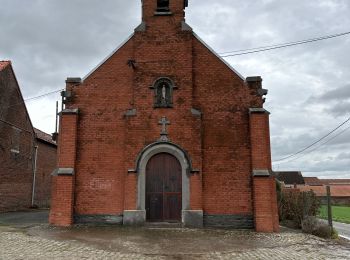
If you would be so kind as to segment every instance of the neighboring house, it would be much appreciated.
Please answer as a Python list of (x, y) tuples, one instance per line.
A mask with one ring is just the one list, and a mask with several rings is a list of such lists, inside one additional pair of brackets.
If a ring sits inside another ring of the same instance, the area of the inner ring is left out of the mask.
[(261, 77), (244, 78), (202, 41), (185, 21), (186, 0), (161, 1), (153, 0), (142, 0), (142, 22), (128, 40), (82, 80), (78, 78), (68, 78), (64, 94), (65, 108), (61, 113), (60, 122), (58, 167), (53, 178), (53, 188), (50, 218), (50, 224), (68, 226), (74, 223), (99, 222), (132, 225), (148, 222), (178, 222), (186, 226), (217, 226), (239, 228), (254, 228), (258, 231), (273, 232), (279, 230), (275, 183), (275, 178), (271, 174), (271, 163), (269, 125), (269, 113), (262, 107), (268, 90), (263, 89)]
[[(37, 166), (48, 174), (49, 176), (56, 163), (56, 159), (52, 161), (51, 150), (43, 159), (49, 158), (48, 161), (42, 162), (41, 155), (41, 151), (36, 148), (42, 146), (42, 140), (37, 138), (24, 102), (17, 80), (10, 61), (0, 61), (0, 212), (20, 210), (26, 209), (36, 204), (33, 200), (33, 189), (35, 170), (35, 161)], [(39, 176), (37, 190), (47, 189), (50, 185), (48, 177), (44, 181)], [(45, 197), (43, 191), (38, 198), (38, 204), (48, 206), (47, 197), (49, 192), (45, 191)], [(36, 157), (37, 150), (39, 156)], [(51, 167), (47, 167), (48, 163)]]
[(31, 200), (34, 166), (35, 136), (33, 128), (14, 72), (10, 61), (1, 61), (0, 64), (0, 211), (8, 211), (24, 209), (31, 206)]
[(290, 172), (273, 172), (277, 180), (281, 182), (286, 190), (298, 192), (313, 191), (320, 199), (322, 204), (327, 204), (327, 193), (326, 186), (330, 186), (331, 192), (331, 201), (333, 205), (350, 205), (350, 179), (320, 179), (316, 177), (303, 177), (301, 172)]
[(323, 185), (322, 181), (319, 178), (315, 177), (304, 177), (304, 179), (305, 185), (312, 186), (318, 186)]
[(57, 153), (57, 144), (52, 140), (52, 136), (39, 130), (35, 128), (34, 129), (36, 135), (37, 155), (38, 160), (37, 161), (36, 170), (35, 187), (34, 204), (40, 208), (46, 208), (50, 206), (51, 188), (51, 174), (56, 167)]
[(284, 184), (284, 187), (287, 188), (294, 188), (298, 185), (304, 185), (305, 183), (304, 179), (301, 172), (297, 171), (284, 171), (286, 172), (279, 171), (281, 172), (273, 172), (273, 173), (277, 180)]
[(325, 204), (327, 203), (327, 195), (326, 186), (330, 186), (331, 196), (331, 201), (333, 205), (346, 205), (350, 206), (350, 179), (320, 179), (316, 177), (304, 177), (305, 185), (297, 187), (302, 191), (307, 191), (311, 190), (315, 192), (316, 196), (320, 198), (322, 203)]
[(305, 185), (315, 186), (326, 185), (350, 185), (350, 179), (320, 179), (316, 177), (304, 177)]

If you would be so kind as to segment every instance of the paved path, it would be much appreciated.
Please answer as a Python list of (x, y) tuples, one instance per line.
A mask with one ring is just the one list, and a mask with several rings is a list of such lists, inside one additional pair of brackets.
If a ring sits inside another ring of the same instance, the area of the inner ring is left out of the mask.
[(333, 221), (333, 225), (336, 230), (338, 231), (339, 235), (340, 235), (350, 240), (350, 224), (347, 224), (336, 222)]
[[(44, 259), (168, 259), (180, 260), (203, 259), (288, 259), (350, 259), (350, 248), (348, 244), (341, 244), (298, 233), (289, 232), (268, 235), (242, 231), (190, 230), (185, 229), (169, 230), (148, 230), (148, 232), (159, 237), (154, 240), (146, 240), (145, 234), (135, 232), (134, 236), (114, 238), (102, 246), (98, 242), (98, 233), (95, 242), (82, 239), (86, 231), (82, 230), (79, 234), (75, 236), (75, 240), (52, 238), (36, 235), (29, 235), (25, 232), (7, 227), (0, 227), (0, 260), (15, 259), (37, 260)], [(176, 239), (183, 236), (191, 238), (186, 248)], [(65, 229), (60, 232), (67, 233), (73, 231)], [(141, 236), (138, 243), (134, 237)], [(205, 241), (210, 241), (209, 247)], [(43, 229), (42, 225), (36, 228)], [(231, 239), (232, 244), (228, 244)]]
[[(345, 241), (333, 241), (321, 239), (316, 237), (285, 229), (279, 234), (266, 234), (244, 231), (217, 229), (194, 229), (147, 227), (141, 228), (128, 228), (120, 226), (106, 226), (100, 227), (78, 226), (71, 228), (59, 228), (51, 227), (46, 224), (30, 224), (30, 220), (26, 220), (26, 213), (18, 213), (22, 216), (15, 215), (8, 215), (0, 214), (0, 260), (19, 259), (27, 260), (56, 259), (142, 259), (198, 260), (213, 259), (289, 259), (350, 259), (350, 244)], [(33, 222), (46, 222), (45, 219), (38, 221), (32, 213), (28, 213)], [(20, 225), (20, 217), (27, 225)]]

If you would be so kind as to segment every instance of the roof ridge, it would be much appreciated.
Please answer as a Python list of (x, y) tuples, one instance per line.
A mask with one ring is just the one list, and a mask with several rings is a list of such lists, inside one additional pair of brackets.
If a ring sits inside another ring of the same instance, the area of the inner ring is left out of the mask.
[(57, 143), (56, 142), (52, 140), (52, 135), (43, 131), (39, 129), (34, 127), (34, 130), (36, 138), (45, 142), (47, 142), (51, 144), (57, 145)]
[(5, 68), (10, 65), (11, 66), (12, 66), (12, 62), (9, 60), (0, 60), (0, 71), (4, 69)]

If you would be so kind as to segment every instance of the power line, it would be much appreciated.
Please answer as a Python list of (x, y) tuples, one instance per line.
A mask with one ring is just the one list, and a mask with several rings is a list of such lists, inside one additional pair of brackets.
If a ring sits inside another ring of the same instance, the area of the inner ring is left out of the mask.
[(350, 121), (350, 117), (342, 123), (331, 131), (321, 138), (304, 148), (290, 155), (283, 158), (279, 159), (275, 161), (274, 160), (274, 164), (276, 162), (283, 161), (290, 158), (302, 153), (303, 152), (310, 148), (319, 143), (323, 140), (329, 136), (344, 125)]
[[(239, 50), (220, 53), (218, 54), (227, 54), (229, 55), (219, 55), (222, 57), (230, 57), (249, 54), (267, 51), (277, 49), (283, 48), (310, 43), (334, 38), (343, 36), (348, 35), (350, 34), (350, 31), (346, 32), (330, 35), (314, 38), (280, 44), (263, 46), (254, 48), (244, 49)], [(28, 101), (37, 99), (53, 94), (57, 93), (62, 91), (64, 89), (62, 89), (50, 92), (37, 96), (23, 100), (25, 101), (8, 106), (7, 108), (21, 104)], [(236, 53), (234, 54), (229, 54), (230, 53)]]
[(4, 109), (8, 108), (22, 104), (23, 104), (28, 101), (39, 99), (44, 97), (50, 95), (63, 91), (63, 89), (58, 90), (54, 91), (39, 95), (40, 96), (36, 96), (26, 99), (24, 99), (23, 102), (18, 102), (20, 103), (13, 104), (9, 106), (4, 108)]
[(321, 144), (307, 153), (304, 154), (296, 158), (292, 158), (292, 159), (285, 162), (278, 163), (276, 166), (280, 166), (279, 165), (287, 163), (292, 162), (301, 158), (317, 150), (324, 145), (330, 142), (335, 139), (339, 136), (343, 134), (350, 129), (350, 126), (346, 128), (336, 135), (325, 142)]
[(59, 89), (61, 90), (58, 90), (46, 93), (47, 94), (44, 94), (30, 98), (24, 100), (25, 102), (28, 101), (41, 98), (49, 95), (57, 93), (62, 91), (64, 89)]
[(263, 46), (259, 47), (244, 49), (232, 51), (224, 52), (218, 54), (222, 54), (220, 55), (227, 54), (237, 52), (243, 52), (260, 49), (264, 49), (274, 47), (287, 45), (292, 44), (300, 43), (311, 42), (317, 40), (322, 40), (327, 39), (330, 37), (334, 38), (335, 37), (339, 37), (348, 34), (350, 34), (350, 32), (345, 32), (343, 33), (342, 33), (331, 35), (324, 36), (308, 39), (291, 42), (288, 42), (279, 44)]
[[(223, 58), (243, 55), (255, 53), (284, 48), (315, 42), (330, 39), (348, 35), (350, 34), (350, 31), (342, 33), (324, 36), (310, 39), (302, 40), (294, 42), (283, 43), (283, 44), (270, 45), (259, 47), (239, 50), (220, 53)], [(232, 53), (234, 54), (229, 54)]]

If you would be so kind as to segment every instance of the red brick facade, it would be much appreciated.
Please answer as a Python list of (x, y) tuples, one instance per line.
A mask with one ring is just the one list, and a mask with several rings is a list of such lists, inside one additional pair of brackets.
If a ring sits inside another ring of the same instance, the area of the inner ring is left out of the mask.
[[(0, 62), (0, 212), (23, 210), (35, 205), (42, 207), (48, 207), (50, 196), (50, 174), (54, 170), (56, 163), (56, 144), (48, 144), (37, 138), (31, 123), (20, 89), (10, 62)], [(37, 165), (34, 203), (32, 203), (33, 193), (34, 175), (36, 152), (37, 150)]]
[[(184, 21), (184, 0), (169, 1), (169, 12), (156, 12), (157, 0), (143, 0), (143, 21), (129, 40), (83, 80), (67, 79), (67, 91), (71, 91), (73, 95), (68, 101), (61, 118), (61, 131), (59, 137), (59, 171), (67, 173), (56, 175), (53, 185), (53, 199), (50, 222), (56, 225), (69, 225), (75, 216), (76, 222), (100, 218), (127, 223), (129, 214), (142, 214), (144, 207), (142, 167), (144, 158), (156, 151), (173, 151), (183, 157), (188, 168), (184, 174), (183, 209), (183, 223), (192, 222), (215, 226), (254, 227), (259, 231), (278, 232), (278, 223), (275, 193), (272, 189), (274, 179), (266, 175), (253, 178), (253, 171), (258, 170), (267, 173), (271, 170), (268, 117), (262, 108), (264, 91), (259, 77), (244, 79), (205, 45)], [(171, 107), (157, 108), (155, 104), (155, 90), (150, 88), (160, 78), (167, 78), (174, 84)], [(172, 123), (168, 128), (168, 141), (159, 142), (160, 125), (159, 120), (164, 116)], [(70, 176), (64, 168), (70, 168)]]

